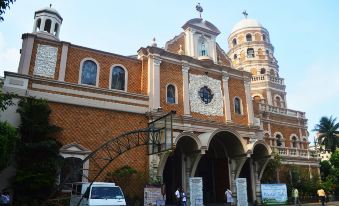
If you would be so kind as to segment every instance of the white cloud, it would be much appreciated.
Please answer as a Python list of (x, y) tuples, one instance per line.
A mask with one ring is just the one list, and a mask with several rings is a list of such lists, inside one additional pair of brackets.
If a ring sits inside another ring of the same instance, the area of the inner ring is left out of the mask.
[(4, 36), (3, 33), (0, 32), (0, 76), (4, 76), (4, 71), (9, 71), (16, 72), (18, 67), (20, 55), (19, 53), (19, 49), (17, 48), (7, 48), (6, 45), (6, 41)]

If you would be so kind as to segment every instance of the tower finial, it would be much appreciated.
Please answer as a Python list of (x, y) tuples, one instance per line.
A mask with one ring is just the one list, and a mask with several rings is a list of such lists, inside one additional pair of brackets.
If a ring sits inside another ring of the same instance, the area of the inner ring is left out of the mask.
[(203, 9), (200, 4), (199, 2), (196, 6), (196, 9), (199, 13), (200, 18), (202, 18), (201, 15), (203, 11)]
[(247, 19), (248, 14), (245, 9), (242, 13), (245, 17)]

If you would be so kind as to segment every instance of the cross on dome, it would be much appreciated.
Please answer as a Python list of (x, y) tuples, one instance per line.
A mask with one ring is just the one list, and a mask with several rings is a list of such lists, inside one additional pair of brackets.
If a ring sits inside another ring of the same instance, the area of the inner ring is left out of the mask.
[(245, 9), (242, 13), (245, 17), (247, 19), (248, 14)]
[(203, 11), (203, 9), (200, 4), (199, 2), (196, 6), (196, 9), (199, 13), (200, 19), (201, 17), (201, 15)]

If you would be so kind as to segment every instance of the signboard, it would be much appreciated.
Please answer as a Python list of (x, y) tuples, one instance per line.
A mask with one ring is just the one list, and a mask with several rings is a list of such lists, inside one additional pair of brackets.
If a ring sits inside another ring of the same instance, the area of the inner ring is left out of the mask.
[(240, 206), (248, 206), (247, 189), (247, 182), (246, 178), (237, 178), (236, 180), (237, 196), (237, 205)]
[(190, 191), (190, 201), (192, 206), (203, 206), (203, 181), (202, 177), (190, 177), (189, 181)]
[(145, 187), (144, 190), (144, 206), (155, 205), (160, 204), (165, 201), (159, 201), (164, 199), (163, 198), (161, 191), (161, 187)]
[(287, 204), (287, 189), (286, 184), (261, 184), (261, 190), (262, 200), (265, 205), (270, 205)]

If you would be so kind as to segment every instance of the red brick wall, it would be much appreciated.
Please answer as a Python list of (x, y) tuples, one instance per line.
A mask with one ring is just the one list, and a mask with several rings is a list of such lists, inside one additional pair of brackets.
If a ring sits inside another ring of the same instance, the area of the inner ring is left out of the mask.
[[(175, 110), (177, 115), (183, 115), (184, 113), (184, 108), (183, 110), (184, 105), (183, 98), (183, 83), (182, 70), (182, 66), (177, 64), (170, 63), (165, 61), (162, 61), (160, 68), (160, 104), (164, 111), (168, 112), (172, 110)], [(178, 104), (170, 104), (166, 102), (166, 85), (168, 84), (171, 83), (175, 85), (177, 90), (178, 96)]]
[(142, 68), (141, 61), (137, 60), (128, 59), (117, 55), (109, 55), (104, 53), (100, 53), (96, 51), (77, 47), (70, 46), (68, 50), (68, 55), (66, 67), (65, 82), (79, 83), (79, 74), (81, 61), (86, 58), (92, 58), (96, 60), (99, 64), (100, 69), (99, 76), (99, 87), (104, 88), (109, 88), (110, 72), (111, 66), (115, 64), (120, 64), (124, 66), (128, 71), (128, 82), (127, 91), (134, 93), (141, 93), (141, 76)]
[[(248, 124), (247, 105), (244, 82), (245, 81), (233, 78), (230, 78), (228, 81), (229, 87), (229, 91), (230, 97), (229, 95), (230, 100), (231, 116), (234, 123), (246, 125)], [(235, 113), (234, 108), (234, 99), (236, 96), (240, 98), (242, 103), (243, 112), (244, 113), (240, 115)]]
[[(144, 115), (100, 109), (71, 105), (55, 103), (50, 102), (49, 104), (52, 110), (50, 121), (63, 129), (58, 136), (58, 139), (63, 145), (75, 142), (92, 151), (93, 151), (106, 141), (125, 132), (133, 130), (147, 127), (148, 118)], [(113, 161), (100, 177), (99, 180), (103, 180), (107, 172), (114, 171), (122, 166), (127, 165), (134, 168), (139, 172), (146, 174), (148, 174), (148, 159), (146, 146), (142, 146), (131, 150), (123, 154)], [(142, 194), (143, 185), (141, 180), (134, 183), (135, 187), (131, 187), (132, 192), (136, 194)], [(90, 161), (90, 168), (94, 166)]]

